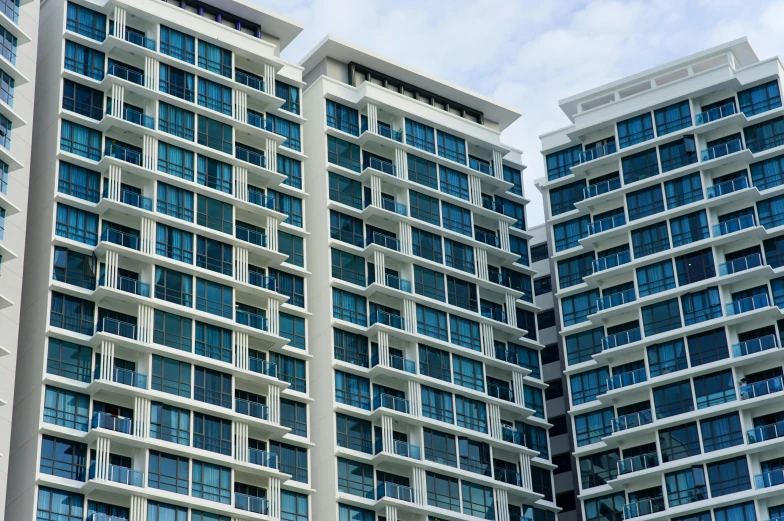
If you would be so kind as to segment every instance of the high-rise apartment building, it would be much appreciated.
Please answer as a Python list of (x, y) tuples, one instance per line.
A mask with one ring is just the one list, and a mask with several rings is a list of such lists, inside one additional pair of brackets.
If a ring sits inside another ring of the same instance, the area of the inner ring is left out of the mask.
[(499, 521), (553, 520), (555, 510), (540, 357), (528, 246), (520, 151), (501, 143), (501, 133), (520, 113), (489, 99), (329, 36), (304, 59), (307, 168), (307, 202), (309, 289), (309, 344), (316, 345), (310, 371), (312, 406), (313, 511), (323, 519), (347, 521), (418, 521), (492, 519)]
[(782, 63), (776, 58), (760, 60), (745, 39), (739, 39), (565, 99), (559, 103), (572, 124), (541, 137), (547, 177), (537, 182), (544, 194), (567, 379), (583, 516), (586, 521), (615, 521), (633, 518), (714, 521), (779, 519), (784, 513), (781, 491), (784, 475), (781, 442), (784, 408), (781, 347), (784, 328), (780, 307), (784, 307), (784, 234), (784, 110), (781, 99)]
[[(39, 3), (29, 0), (1, 0), (0, 5), (0, 113), (0, 505), (5, 504), (6, 485), (8, 480), (8, 457), (10, 444), (19, 331), (27, 219), (27, 207), (32, 137), (33, 107), (35, 89)], [(0, 510), (0, 521), (5, 518)]]
[(306, 344), (307, 321), (303, 166), (301, 68), (282, 61), (278, 54), (302, 28), (296, 24), (243, 1), (44, 0), (41, 5), (33, 164), (35, 188), (31, 194), (21, 334), (6, 519), (65, 521), (215, 521), (267, 519), (308, 520), (310, 495), (308, 407), (312, 399), (306, 381), (313, 347)]

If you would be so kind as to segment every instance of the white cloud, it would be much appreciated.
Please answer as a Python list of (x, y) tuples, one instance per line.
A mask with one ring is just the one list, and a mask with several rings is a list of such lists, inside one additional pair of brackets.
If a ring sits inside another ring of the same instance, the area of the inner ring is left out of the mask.
[(257, 0), (266, 7), (302, 22), (306, 29), (284, 53), (284, 57), (296, 62), (329, 32), (405, 63), (409, 64), (522, 109), (524, 116), (506, 131), (504, 141), (525, 151), (527, 196), (533, 201), (528, 210), (530, 224), (543, 222), (541, 198), (532, 181), (544, 175), (538, 135), (569, 124), (557, 105), (560, 99), (746, 34), (762, 59), (784, 53), (784, 1), (754, 1), (743, 4), (727, 0), (687, 2), (673, 0), (637, 1), (603, 0), (454, 0), (448, 3), (434, 0), (402, 0), (393, 2), (376, 0)]

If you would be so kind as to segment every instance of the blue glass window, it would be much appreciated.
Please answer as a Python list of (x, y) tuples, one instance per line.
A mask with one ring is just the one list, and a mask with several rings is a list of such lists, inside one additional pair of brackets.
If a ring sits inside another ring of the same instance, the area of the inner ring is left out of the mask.
[(233, 319), (233, 302), (232, 287), (199, 278), (196, 278), (196, 309), (227, 318)]
[(679, 328), (682, 326), (681, 321), (681, 317), (677, 299), (671, 299), (666, 301), (643, 307), (641, 311), (643, 320), (645, 336), (649, 336)]
[(331, 233), (332, 238), (360, 247), (364, 247), (363, 224), (363, 220), (332, 210), (330, 213)]
[(86, 478), (86, 466), (87, 448), (86, 444), (47, 435), (43, 435), (41, 443), (41, 450), (39, 471), (43, 474), (84, 482)]
[[(716, 521), (756, 521), (756, 515), (754, 501), (743, 503), (727, 507), (714, 509), (714, 514)], [(773, 519), (774, 515), (770, 517)]]
[(683, 216), (674, 218), (670, 220), (670, 224), (672, 231), (672, 241), (673, 247), (677, 247), (704, 239), (710, 237), (710, 230), (707, 221), (707, 216), (704, 210), (700, 210)]
[(198, 47), (199, 51), (198, 62), (199, 67), (223, 76), (232, 78), (232, 53), (228, 50), (222, 48), (216, 45), (200, 40)]
[(159, 344), (176, 349), (190, 352), (192, 348), (192, 323), (191, 319), (167, 312), (155, 309), (154, 321), (153, 342)]
[(640, 180), (655, 176), (659, 174), (659, 166), (656, 151), (656, 147), (648, 150), (644, 151), (622, 158), (622, 170), (625, 184), (629, 184)]
[(722, 313), (718, 287), (712, 287), (704, 290), (686, 294), (681, 297), (681, 301), (683, 308), (683, 313), (684, 325), (686, 326), (721, 317)]
[[(42, 486), (38, 486), (38, 495), (36, 517), (36, 521), (82, 521), (84, 517), (84, 496), (80, 494), (65, 491)], [(149, 521), (155, 521), (153, 517)]]
[(189, 264), (193, 264), (193, 235), (173, 227), (168, 226), (158, 223), (156, 230), (156, 254)]
[(774, 119), (746, 127), (743, 129), (746, 146), (752, 153), (758, 153), (784, 144), (784, 117), (779, 117)]
[(406, 143), (419, 149), (432, 153), (436, 152), (435, 147), (434, 130), (433, 128), (411, 120), (407, 118), (405, 122), (406, 132)]
[(466, 164), (466, 154), (465, 141), (462, 139), (442, 131), (438, 131), (438, 155), (459, 163)]
[(758, 202), (757, 207), (759, 214), (759, 224), (766, 228), (774, 228), (783, 224), (784, 224), (784, 196), (778, 196), (773, 198)]
[(300, 114), (299, 88), (285, 83), (276, 78), (275, 85), (276, 97), (286, 100), (281, 109), (283, 110), (291, 112), (295, 114)]
[(85, 335), (92, 335), (94, 330), (94, 303), (90, 301), (55, 292), (52, 292), (51, 302), (50, 323), (51, 327), (58, 327), (79, 333)]
[[(452, 355), (452, 359), (454, 374), (454, 382), (455, 384), (482, 392), (485, 390), (483, 364), (475, 360), (457, 355)], [(447, 364), (446, 372), (448, 377), (449, 372)]]
[(439, 263), (443, 263), (443, 250), (440, 236), (414, 227), (412, 227), (412, 249), (413, 255), (420, 257)]
[(198, 103), (199, 105), (224, 114), (230, 116), (232, 115), (232, 89), (222, 85), (203, 78), (199, 78), (198, 85)]
[(306, 349), (305, 324), (305, 318), (299, 317), (281, 312), (279, 315), (279, 334), (281, 337), (289, 339), (289, 346), (300, 349)]
[(193, 222), (194, 216), (194, 203), (193, 192), (161, 182), (157, 183), (157, 204), (156, 208), (158, 212), (189, 222)]
[(163, 142), (159, 141), (158, 148), (158, 171), (189, 181), (194, 181), (194, 154), (179, 147)]
[(646, 113), (617, 123), (617, 127), (619, 140), (619, 147), (622, 149), (632, 145), (653, 139), (654, 135), (652, 119), (650, 113)]
[(510, 247), (509, 249), (511, 253), (514, 253), (520, 256), (515, 262), (529, 267), (529, 256), (528, 243), (526, 239), (510, 234), (509, 237)]
[(580, 373), (570, 376), (570, 383), (572, 404), (577, 405), (596, 400), (597, 396), (607, 391), (606, 383), (609, 376), (609, 372), (606, 366), (601, 368)]
[(479, 325), (477, 322), (450, 314), (450, 342), (457, 345), (478, 351), (481, 351), (481, 341), (479, 329)]
[(707, 408), (736, 400), (735, 388), (731, 369), (719, 372), (698, 376), (694, 378), (694, 392), (698, 409)]
[(446, 265), (471, 274), (475, 274), (474, 251), (473, 247), (448, 239), (444, 239), (445, 249), (445, 255)]
[[(194, 75), (177, 68), (161, 63), (159, 70), (159, 89), (160, 91), (185, 100), (189, 102), (193, 102), (195, 98)], [(165, 27), (161, 26), (161, 34), (163, 34)]]
[(574, 416), (575, 435), (577, 446), (582, 446), (592, 444), (601, 441), (602, 437), (612, 434), (612, 421), (615, 417), (614, 413), (614, 409), (611, 407), (580, 415)]
[(440, 220), (439, 199), (409, 189), (410, 213), (411, 217), (438, 226), (441, 224)]
[(83, 167), (60, 161), (59, 166), (58, 191), (64, 194), (73, 196), (94, 203), (99, 201), (100, 197), (100, 174), (95, 171), (87, 169)]
[(669, 249), (670, 244), (666, 221), (632, 231), (632, 240), (633, 250), (635, 258), (639, 258)]
[(148, 501), (147, 516), (148, 521), (187, 521), (188, 515), (188, 510), (186, 507), (182, 507), (150, 500)]
[(647, 348), (650, 378), (682, 370), (687, 368), (686, 355), (683, 339), (678, 339), (673, 341), (652, 345)]
[[(278, 230), (278, 251), (289, 256), (285, 262), (296, 266), (304, 267), (304, 242), (302, 237), (297, 236)], [(361, 220), (360, 222), (360, 235), (361, 233)]]
[(780, 155), (775, 157), (758, 162), (750, 165), (752, 184), (760, 190), (772, 188), (784, 184), (784, 155)]
[(571, 211), (575, 209), (574, 203), (582, 201), (584, 197), (584, 189), (586, 185), (585, 180), (580, 180), (563, 186), (551, 189), (549, 193), (550, 197), (550, 211), (552, 216), (554, 216)]
[(699, 173), (693, 173), (665, 183), (665, 188), (667, 204), (668, 209), (672, 209), (704, 199)]
[(79, 44), (66, 40), (66, 45), (64, 63), (64, 68), (82, 75), (89, 77), (98, 81), (102, 81), (104, 77), (105, 54), (100, 52)]
[(149, 456), (148, 487), (180, 494), (188, 495), (189, 475), (189, 459), (156, 451), (151, 450)]
[[(452, 169), (442, 166), (439, 167), (440, 177), (440, 190), (443, 192), (465, 200), (469, 200), (468, 176), (467, 175)], [(409, 169), (409, 180), (411, 173)]]
[(516, 222), (511, 224), (511, 227), (522, 230), (525, 230), (525, 211), (523, 205), (513, 201), (497, 196), (495, 197), (496, 204), (500, 206), (501, 213), (507, 216), (517, 219)]
[(582, 145), (577, 145), (570, 148), (546, 155), (548, 180), (551, 181), (571, 174), (571, 167), (580, 163), (580, 154), (582, 151)]
[(565, 346), (569, 365), (581, 363), (592, 359), (592, 355), (596, 353), (601, 352), (602, 348), (601, 340), (604, 336), (604, 328), (596, 328), (565, 337)]
[(175, 270), (157, 266), (155, 276), (155, 298), (160, 299), (180, 305), (188, 307), (192, 307), (192, 276)]
[(198, 176), (197, 178), (198, 184), (212, 188), (228, 194), (232, 194), (232, 165), (202, 155), (198, 155)]
[(664, 211), (664, 204), (660, 185), (655, 185), (650, 187), (626, 194), (628, 209), (628, 216), (630, 221), (646, 217)]
[(453, 409), (452, 394), (448, 392), (422, 385), (421, 387), (422, 409), (422, 416), (451, 424), (454, 423), (454, 414)]
[(277, 172), (287, 177), (282, 184), (290, 186), (297, 189), (302, 189), (302, 172), (301, 161), (287, 157), (281, 154), (277, 154)]
[(194, 460), (192, 463), (193, 472), (192, 481), (192, 496), (225, 504), (230, 504), (232, 495), (231, 484), (231, 470), (230, 468)]
[(89, 395), (46, 385), (45, 398), (43, 416), (43, 421), (49, 423), (80, 431), (87, 432), (89, 427), (89, 409), (90, 399)]
[(659, 109), (654, 112), (656, 124), (656, 132), (659, 137), (691, 126), (692, 124), (689, 101), (685, 100)]
[(195, 354), (224, 362), (231, 363), (233, 350), (232, 339), (232, 331), (227, 329), (196, 321), (196, 335)]
[(555, 241), (555, 246), (556, 252), (561, 251), (575, 247), (579, 245), (579, 239), (587, 237), (588, 233), (588, 227), (591, 222), (590, 216), (584, 216), (562, 223), (554, 224), (553, 230)]
[(300, 125), (280, 117), (268, 114), (267, 119), (272, 122), (272, 126), (273, 132), (286, 138), (286, 141), (281, 145), (298, 152), (301, 151)]
[(164, 102), (160, 102), (159, 107), (158, 130), (159, 130), (190, 141), (194, 141), (194, 112), (186, 110)]
[(364, 297), (339, 289), (333, 287), (333, 317), (337, 319), (343, 320), (363, 326), (367, 326), (367, 305)]
[(740, 110), (748, 117), (780, 107), (782, 106), (779, 88), (777, 80), (773, 80), (765, 84), (754, 87), (738, 92), (738, 98)]
[(675, 280), (672, 262), (670, 259), (636, 269), (639, 296), (642, 297), (675, 288)]
[(367, 410), (370, 410), (370, 381), (366, 378), (340, 371), (335, 371), (335, 398), (336, 402), (345, 404)]
[[(438, 182), (437, 165), (433, 162), (416, 156), (412, 154), (407, 154), (408, 170), (408, 179), (414, 182), (434, 189), (438, 189)], [(442, 176), (445, 169), (442, 166)]]
[(268, 189), (268, 195), (274, 196), (274, 206), (276, 211), (283, 213), (287, 215), (287, 219), (281, 222), (300, 228), (303, 226), (303, 208), (302, 199), (286, 194), (270, 189)]
[(699, 158), (693, 136), (689, 135), (678, 141), (661, 145), (659, 148), (661, 159), (661, 168), (662, 172), (666, 172), (686, 166), (697, 162)]
[(361, 172), (362, 168), (361, 163), (359, 146), (333, 136), (327, 136), (327, 142), (328, 146), (327, 155), (328, 162), (356, 172)]
[(504, 180), (513, 184), (513, 187), (508, 190), (508, 192), (516, 195), (523, 196), (522, 179), (521, 171), (517, 169), (504, 165), (503, 168), (503, 176)]
[[(233, 154), (233, 129), (231, 125), (203, 116), (199, 115), (198, 120), (198, 125), (197, 142), (201, 145), (229, 154)], [(185, 138), (192, 140), (192, 134)], [(193, 128), (191, 120), (191, 128)]]
[(570, 296), (561, 298), (562, 318), (564, 327), (577, 324), (588, 320), (588, 315), (596, 312), (596, 302), (600, 296), (598, 290), (593, 290)]
[[(714, 498), (729, 494), (751, 489), (752, 488), (746, 456), (744, 455), (739, 457), (708, 464), (707, 466), (711, 498)], [(728, 514), (728, 519), (737, 520), (739, 516), (737, 514), (738, 510), (734, 510), (733, 514)], [(717, 509), (715, 518), (719, 521), (720, 517)], [(726, 511), (730, 509), (722, 509)]]
[(97, 120), (102, 120), (104, 113), (104, 93), (100, 91), (69, 80), (63, 80), (63, 92), (62, 105), (63, 109)]
[(82, 382), (90, 382), (92, 374), (91, 370), (92, 366), (92, 349), (88, 347), (57, 339), (49, 338), (46, 365), (47, 363), (47, 373), (64, 377)]
[(694, 409), (694, 404), (692, 396), (691, 385), (689, 380), (682, 381), (659, 387), (653, 388), (653, 394), (657, 419), (661, 419), (693, 411)]
[(448, 341), (447, 334), (447, 320), (446, 313), (423, 305), (417, 304), (417, 332), (443, 341)]
[[(443, 216), (443, 227), (445, 228), (467, 236), (472, 236), (471, 215), (471, 211), (442, 200), (441, 205)], [(413, 200), (412, 202), (412, 212), (413, 210)]]
[(682, 286), (706, 279), (714, 277), (716, 274), (711, 248), (707, 248), (699, 251), (689, 253), (675, 258), (678, 275), (678, 284)]
[(160, 26), (160, 52), (174, 58), (188, 63), (195, 64), (195, 39), (191, 36), (163, 25)]
[(100, 161), (102, 155), (101, 144), (101, 132), (89, 128), (66, 120), (62, 120), (61, 130), (60, 147), (61, 150), (95, 161)]
[(357, 110), (346, 106), (328, 99), (326, 102), (326, 108), (327, 112), (326, 119), (327, 126), (337, 129), (355, 136), (359, 136), (359, 119)]

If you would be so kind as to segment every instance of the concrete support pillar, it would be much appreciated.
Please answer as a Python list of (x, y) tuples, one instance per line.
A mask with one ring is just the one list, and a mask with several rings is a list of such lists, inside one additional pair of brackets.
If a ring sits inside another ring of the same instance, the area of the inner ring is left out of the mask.
[(144, 66), (145, 76), (145, 87), (155, 91), (159, 90), (159, 75), (160, 65), (159, 60), (153, 57), (145, 56), (145, 62)]
[(248, 424), (241, 422), (235, 421), (233, 422), (234, 434), (234, 448), (233, 446), (235, 460), (242, 462), (249, 462)]
[(151, 344), (153, 339), (154, 323), (154, 310), (151, 306), (144, 304), (139, 304), (138, 308), (137, 329), (137, 340), (142, 343)]
[(233, 252), (235, 263), (234, 269), (235, 275), (235, 280), (245, 283), (248, 283), (248, 274), (249, 270), (248, 265), (248, 249), (235, 245), (233, 248)]
[(243, 91), (238, 89), (233, 89), (233, 106), (234, 118), (238, 121), (243, 123), (247, 123), (247, 112), (248, 108), (247, 97), (247, 93)]
[(249, 370), (249, 353), (248, 348), (249, 342), (247, 333), (234, 331), (235, 345), (235, 350), (234, 357), (235, 365), (238, 369)]
[(153, 219), (146, 217), (141, 217), (141, 228), (140, 232), (141, 242), (140, 248), (141, 252), (148, 255), (152, 255), (155, 253), (156, 237), (156, 223)]
[(234, 192), (235, 197), (239, 200), (247, 202), (249, 200), (248, 185), (247, 176), (248, 178), (248, 173), (247, 169), (237, 166), (233, 166)]
[(377, 133), (378, 125), (378, 109), (376, 105), (372, 103), (367, 103), (367, 109), (368, 131), (373, 133)]
[(157, 138), (145, 134), (143, 138), (143, 149), (142, 166), (146, 169), (155, 171), (157, 170), (158, 156), (158, 142)]
[(275, 96), (275, 92), (276, 72), (274, 67), (269, 64), (265, 64), (264, 81), (264, 92), (272, 96)]
[(495, 358), (495, 350), (493, 329), (490, 324), (482, 323), (480, 326), (482, 353), (489, 357)]
[(276, 335), (280, 335), (280, 301), (274, 298), (268, 298), (267, 310), (268, 332), (271, 334)]
[(475, 260), (477, 275), (480, 279), (489, 280), (489, 275), (487, 257), (487, 250), (482, 247), (474, 247), (475, 256)]
[(404, 179), (408, 179), (408, 167), (407, 155), (405, 151), (396, 147), (395, 151), (394, 164), (395, 164), (396, 176)]
[(499, 179), (503, 179), (503, 155), (501, 151), (497, 150), (493, 150), (493, 156), (492, 160), (493, 172), (494, 176)]
[(149, 399), (144, 397), (136, 396), (134, 398), (134, 420), (132, 433), (135, 438), (147, 438), (149, 435), (149, 421), (151, 409), (151, 403)]

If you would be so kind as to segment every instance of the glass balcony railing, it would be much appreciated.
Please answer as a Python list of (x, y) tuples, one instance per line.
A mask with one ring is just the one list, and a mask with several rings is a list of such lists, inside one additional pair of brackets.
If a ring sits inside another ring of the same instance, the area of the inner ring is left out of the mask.
[(385, 173), (396, 177), (396, 167), (393, 163), (386, 161), (380, 159), (375, 157), (370, 157), (369, 160), (365, 166), (367, 168), (371, 168)]
[[(401, 129), (395, 130), (388, 126), (379, 124), (377, 126), (377, 134), (379, 135), (398, 142), (403, 142), (403, 130)], [(367, 129), (363, 129), (363, 133), (364, 131)]]
[(518, 359), (517, 352), (503, 347), (495, 347), (495, 359), (503, 361), (516, 365), (518, 364)]
[(708, 187), (707, 188), (707, 195), (708, 199), (714, 198), (748, 188), (749, 186), (747, 177), (743, 176)]
[(615, 177), (606, 181), (588, 186), (583, 188), (583, 196), (585, 200), (612, 191), (619, 189), (621, 186), (620, 177)]
[(740, 138), (729, 142), (720, 144), (701, 151), (700, 157), (702, 162), (704, 162), (719, 158), (742, 150), (742, 144)]
[(498, 236), (494, 233), (488, 232), (482, 230), (474, 229), (474, 238), (479, 242), (498, 248), (500, 248), (500, 240)]
[(385, 276), (385, 285), (388, 287), (399, 290), (404, 292), (411, 293), (411, 281), (399, 277), (388, 273)]
[(416, 374), (416, 365), (415, 361), (407, 359), (403, 357), (395, 355), (389, 355), (389, 366), (393, 368), (413, 374)]
[(632, 413), (614, 418), (611, 423), (613, 432), (617, 432), (652, 423), (653, 419), (652, 412), (649, 408), (643, 411)]
[(758, 252), (753, 254), (726, 262), (719, 265), (719, 272), (720, 276), (724, 276), (761, 266), (763, 264), (761, 255)]
[(118, 320), (111, 318), (105, 317), (97, 323), (97, 332), (102, 332), (136, 340), (137, 326), (134, 324)]
[(784, 469), (778, 468), (754, 476), (755, 488), (759, 489), (777, 486), (784, 484)]
[(407, 502), (414, 502), (414, 493), (411, 487), (404, 486), (389, 482), (382, 482), (377, 484), (377, 495), (376, 499), (379, 500), (386, 497)]
[(130, 31), (126, 29), (124, 37), (125, 40), (131, 43), (145, 48), (154, 51), (157, 49), (156, 40), (149, 38), (144, 35), (134, 31)]
[[(147, 375), (126, 369), (115, 367), (112, 372), (112, 380), (113, 382), (142, 389), (147, 389)], [(102, 379), (100, 373), (100, 368), (96, 368), (93, 378), (97, 380)]]
[(387, 394), (380, 394), (375, 397), (373, 401), (373, 410), (380, 408), (385, 408), (394, 410), (401, 413), (410, 414), (410, 404), (409, 400), (391, 395)]
[[(144, 487), (144, 473), (140, 471), (117, 465), (109, 464), (104, 475), (100, 479), (122, 484), (139, 487)], [(99, 479), (95, 461), (90, 465), (89, 476), (89, 480)]]
[(388, 198), (381, 198), (381, 208), (388, 211), (404, 216), (408, 215), (407, 207), (404, 203), (400, 203)]
[(624, 214), (618, 214), (613, 216), (609, 217), (593, 222), (588, 225), (588, 235), (594, 235), (626, 224), (626, 219)]
[(655, 498), (647, 499), (624, 505), (623, 510), (623, 519), (625, 520), (660, 512), (665, 510), (665, 503), (663, 497), (659, 497)]
[(277, 378), (277, 364), (273, 362), (270, 362), (260, 358), (252, 356), (249, 356), (249, 370), (258, 374), (262, 374), (273, 378)]
[[(126, 188), (121, 188), (119, 196), (119, 202), (134, 207), (148, 211), (152, 211), (153, 205), (152, 199), (144, 196)], [(103, 198), (109, 198), (109, 189), (108, 185), (104, 185)]]
[(109, 64), (108, 70), (108, 74), (139, 85), (144, 85), (144, 74), (140, 72), (113, 62)]
[(733, 345), (732, 348), (733, 357), (739, 357), (764, 351), (779, 348), (777, 337), (773, 334), (765, 336), (745, 341)]
[[(144, 297), (150, 297), (150, 284), (142, 282), (138, 280), (123, 276), (118, 276), (117, 278), (116, 289)], [(99, 286), (106, 286), (105, 275), (102, 275), (99, 280)]]
[(275, 210), (275, 196), (271, 195), (265, 195), (263, 192), (255, 191), (248, 191), (248, 201), (253, 204), (266, 208)]
[(263, 233), (256, 230), (253, 230), (237, 225), (235, 233), (237, 239), (265, 248), (267, 247), (267, 236)]
[(269, 509), (269, 501), (263, 497), (253, 496), (234, 492), (234, 507), (238, 509), (264, 515), (268, 515)]
[(132, 432), (133, 420), (129, 418), (122, 418), (103, 412), (94, 412), (92, 419), (91, 428), (95, 429), (100, 428), (130, 435)]
[(740, 385), (740, 390), (741, 400), (745, 400), (780, 392), (784, 389), (784, 381), (782, 381), (782, 377), (778, 376), (770, 379), (750, 384), (744, 384)]
[(582, 151), (580, 154), (580, 163), (588, 162), (616, 152), (618, 148), (615, 141), (609, 143)]
[(749, 297), (728, 303), (725, 308), (727, 316), (731, 316), (752, 311), (758, 309), (769, 307), (771, 304), (767, 294), (760, 294)]
[(514, 392), (512, 388), (508, 386), (504, 386), (495, 384), (487, 384), (487, 392), (488, 396), (500, 399), (506, 401), (510, 402), (514, 402)]
[[(129, 122), (142, 126), (149, 129), (155, 129), (155, 119), (151, 116), (145, 114), (130, 107), (124, 107), (122, 113), (122, 119)], [(111, 104), (108, 104), (107, 109), (107, 115), (112, 115)]]
[(700, 113), (695, 116), (695, 125), (699, 126), (737, 113), (734, 101), (726, 104)]
[(509, 484), (520, 487), (522, 486), (522, 478), (520, 473), (516, 471), (508, 469), (500, 468), (494, 468), (494, 479), (497, 481)]
[(607, 391), (615, 390), (647, 381), (647, 375), (645, 367), (636, 370), (625, 372), (611, 377), (607, 379)]
[(248, 283), (254, 286), (263, 288), (272, 291), (276, 291), (276, 279), (273, 278), (254, 271), (248, 271)]
[(593, 273), (600, 272), (609, 269), (631, 262), (631, 254), (629, 250), (625, 250), (616, 254), (599, 258), (593, 261), (592, 262), (592, 267)]
[(237, 309), (235, 312), (237, 324), (245, 325), (252, 328), (264, 331), (268, 331), (268, 320), (266, 317), (243, 310)]
[[(392, 440), (392, 452), (397, 455), (408, 458), (419, 460), (421, 459), (421, 448), (415, 445), (397, 440)], [(383, 452), (383, 442), (381, 438), (375, 438), (375, 454)]]
[(657, 467), (659, 464), (658, 454), (654, 452), (635, 456), (618, 461), (617, 466), (619, 475), (626, 474), (650, 468)]
[(264, 83), (263, 79), (252, 76), (241, 71), (235, 69), (234, 74), (234, 78), (237, 83), (241, 84), (258, 91), (264, 92)]
[(266, 168), (266, 158), (264, 154), (246, 148), (239, 145), (235, 145), (235, 157), (240, 160), (248, 163), (252, 164), (261, 168)]
[(525, 439), (523, 433), (514, 429), (507, 427), (502, 427), (502, 439), (507, 442), (512, 443), (523, 446), (525, 445)]
[(753, 227), (756, 225), (753, 215), (745, 215), (738, 218), (725, 221), (713, 226), (713, 231), (714, 237), (716, 237), (724, 235)]
[[(277, 454), (262, 450), (251, 448), (249, 450), (249, 462), (255, 465), (274, 469), (278, 469), (278, 458)], [(261, 419), (266, 419), (266, 407), (264, 412), (265, 416)], [(252, 414), (250, 416), (260, 417)]]
[(641, 340), (642, 336), (640, 328), (634, 328), (629, 330), (610, 335), (604, 336), (602, 339), (602, 347), (606, 350), (635, 342)]
[[(268, 407), (263, 404), (242, 399), (235, 398), (235, 412), (245, 415), (264, 420), (268, 420)], [(263, 450), (258, 452), (264, 452)]]
[(473, 158), (469, 157), (469, 168), (489, 176), (494, 176), (494, 171), (493, 167), (490, 163), (483, 161), (477, 160)]
[(748, 444), (759, 443), (770, 440), (784, 437), (784, 420), (776, 423), (756, 427), (747, 431)]
[(247, 123), (250, 125), (266, 131), (273, 132), (274, 130), (274, 123), (272, 119), (265, 118), (258, 114), (251, 112), (247, 112)]
[(482, 316), (497, 321), (504, 323), (507, 323), (507, 315), (506, 311), (500, 308), (492, 306), (481, 305), (480, 310)]
[(105, 155), (123, 161), (139, 166), (142, 164), (142, 155), (139, 151), (117, 144), (107, 143), (105, 150)]
[(602, 311), (628, 303), (636, 301), (636, 294), (634, 288), (613, 294), (597, 299), (596, 303), (597, 305), (598, 311)]
[(400, 241), (396, 238), (377, 232), (375, 232), (367, 237), (367, 245), (374, 244), (388, 248), (396, 251), (400, 251)]
[(381, 310), (377, 310), (370, 314), (370, 325), (378, 323), (398, 329), (403, 330), (404, 329), (404, 321), (403, 317)]
[(95, 512), (93, 512), (85, 519), (88, 521), (128, 521), (127, 518), (119, 517), (115, 516), (111, 516), (107, 514)]

